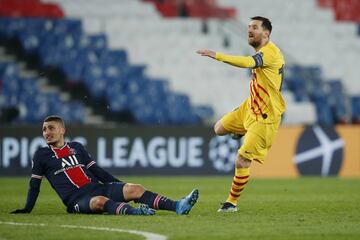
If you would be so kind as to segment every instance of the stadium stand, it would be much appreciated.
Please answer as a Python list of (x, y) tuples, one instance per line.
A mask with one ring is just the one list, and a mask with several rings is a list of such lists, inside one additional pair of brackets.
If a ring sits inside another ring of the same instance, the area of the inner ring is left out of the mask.
[[(14, 30), (25, 51), (39, 55), (41, 67), (58, 67), (64, 74), (68, 85), (83, 84), (91, 98), (97, 101), (105, 101), (106, 111), (116, 114), (130, 112), (133, 121), (145, 124), (195, 124), (214, 121), (233, 108), (248, 96), (248, 71), (240, 71), (228, 66), (213, 63), (207, 59), (199, 58), (195, 53), (196, 49), (207, 48), (234, 54), (251, 54), (252, 51), (247, 44), (245, 31), (249, 17), (256, 15), (267, 15), (273, 22), (275, 30), (272, 37), (285, 53), (288, 64), (283, 90), (287, 105), (287, 111), (284, 118), (284, 124), (325, 124), (359, 122), (360, 116), (359, 106), (360, 82), (355, 71), (351, 71), (359, 46), (356, 24), (335, 22), (334, 13), (328, 8), (343, 9), (337, 1), (317, 1), (313, 0), (285, 2), (280, 0), (270, 1), (261, 1), (255, 5), (252, 1), (218, 0), (185, 1), (125, 0), (121, 1), (109, 0), (105, 6), (101, 0), (52, 0), (44, 1), (28, 0), (38, 5), (44, 4), (54, 6), (52, 18), (59, 18), (65, 14), (66, 18), (58, 20), (39, 19), (23, 20), (28, 25), (25, 31)], [(21, 20), (3, 18), (2, 22), (10, 21), (14, 29), (21, 28)], [(10, 14), (6, 11), (8, 16), (19, 16), (14, 13)], [(5, 27), (7, 32), (12, 27)], [(0, 12), (6, 12), (0, 7)]]
[(230, 7), (227, 8), (218, 6), (216, 0), (186, 0), (182, 1), (174, 0), (166, 0), (162, 1), (152, 0), (144, 0), (144, 2), (150, 2), (154, 4), (159, 12), (160, 12), (162, 16), (167, 17), (186, 17), (203, 18), (201, 19), (207, 18), (211, 18), (230, 19), (236, 17), (236, 11), (234, 8)]
[(57, 4), (48, 3), (44, 3), (39, 0), (0, 0), (0, 16), (15, 17), (40, 17), (61, 18), (65, 16), (61, 9)]
[(0, 108), (3, 109), (16, 109), (12, 111), (17, 111), (11, 118), (13, 123), (37, 123), (45, 118), (48, 114), (61, 114), (68, 121), (72, 123), (85, 123), (85, 106), (79, 101), (68, 101), (66, 97), (62, 96), (56, 91), (49, 89), (45, 90), (44, 83), (30, 72), (25, 70), (23, 66), (18, 64), (12, 58), (4, 58), (5, 54), (1, 53), (0, 66), (1, 91)]
[(359, 13), (360, 9), (360, 2), (356, 0), (317, 0), (317, 3), (320, 7), (332, 9), (334, 12), (336, 20), (341, 21), (351, 21), (356, 23), (360, 23), (360, 17)]
[(26, 54), (35, 54), (39, 57), (39, 61), (42, 69), (53, 68), (59, 68), (65, 75), (67, 81), (71, 84), (83, 83), (93, 99), (98, 100), (105, 100), (108, 110), (115, 112), (131, 111), (132, 116), (137, 123), (148, 124), (197, 124), (212, 115), (212, 109), (208, 106), (201, 106), (193, 107), (188, 96), (170, 91), (167, 86), (167, 82), (161, 79), (151, 79), (143, 74), (145, 66), (127, 63), (127, 53), (122, 50), (111, 50), (107, 48), (106, 36), (102, 34), (88, 36), (82, 33), (82, 28), (80, 20), (62, 19), (57, 20), (22, 18), (15, 19), (11, 18), (1, 18), (1, 24), (6, 30), (1, 34), (8, 39), (14, 37), (19, 40)]

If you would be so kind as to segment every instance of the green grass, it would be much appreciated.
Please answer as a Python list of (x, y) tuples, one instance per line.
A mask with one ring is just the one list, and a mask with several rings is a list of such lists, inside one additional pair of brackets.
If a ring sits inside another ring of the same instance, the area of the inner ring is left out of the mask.
[(127, 177), (122, 179), (128, 182), (140, 183), (153, 191), (161, 193), (173, 199), (178, 199), (196, 187), (200, 189), (200, 197), (197, 204), (188, 216), (178, 216), (171, 212), (158, 211), (156, 215), (148, 217), (138, 216), (82, 215), (71, 215), (66, 213), (65, 208), (56, 194), (50, 187), (46, 180), (43, 181), (39, 198), (32, 214), (20, 215), (8, 214), (12, 210), (23, 207), (25, 202), (28, 182), (28, 178), (0, 178), (0, 222), (45, 223), (47, 227), (19, 226), (0, 224), (0, 240), (13, 239), (144, 239), (140, 236), (128, 233), (104, 232), (92, 230), (78, 230), (59, 228), (60, 224), (130, 229), (157, 233), (167, 236), (169, 240), (182, 239), (274, 239), (278, 240), (283, 239), (360, 239), (360, 179), (316, 178), (284, 179), (251, 179), (240, 199), (239, 212), (235, 213), (220, 214), (216, 212), (220, 202), (226, 198), (232, 177)]

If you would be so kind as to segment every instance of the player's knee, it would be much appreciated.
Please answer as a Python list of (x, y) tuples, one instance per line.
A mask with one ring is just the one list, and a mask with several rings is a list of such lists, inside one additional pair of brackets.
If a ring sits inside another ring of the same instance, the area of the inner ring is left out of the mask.
[(236, 161), (236, 168), (249, 168), (251, 164), (251, 160), (248, 159), (239, 154), (238, 155)]
[(135, 184), (127, 183), (124, 187), (124, 197), (125, 195), (127, 199), (131, 199), (131, 200), (135, 199), (139, 199), (143, 194), (145, 192), (145, 188), (141, 185), (139, 184)]
[(109, 199), (103, 196), (96, 196), (92, 198), (91, 197), (90, 204), (90, 209), (94, 212), (102, 212), (104, 208), (105, 203), (109, 200)]

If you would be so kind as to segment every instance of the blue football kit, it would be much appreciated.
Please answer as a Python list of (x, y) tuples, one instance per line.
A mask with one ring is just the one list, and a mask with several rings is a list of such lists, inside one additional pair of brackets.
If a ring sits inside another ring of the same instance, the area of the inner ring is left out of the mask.
[(153, 215), (155, 210), (159, 209), (164, 210), (173, 211), (179, 214), (188, 214), (191, 209), (196, 202), (198, 197), (198, 190), (194, 189), (189, 195), (178, 201), (172, 200), (166, 197), (150, 191), (145, 190), (141, 196), (131, 199), (138, 203), (142, 203), (139, 208), (134, 208), (128, 204), (123, 192), (126, 183), (121, 181), (113, 176), (97, 165), (91, 156), (86, 150), (83, 145), (77, 142), (67, 142), (60, 148), (50, 146), (39, 148), (34, 155), (32, 162), (32, 171), (25, 208), (16, 210), (12, 213), (30, 213), (34, 207), (39, 194), (42, 178), (46, 177), (67, 208), (67, 212), (72, 213), (94, 213), (90, 206), (91, 198), (100, 196), (108, 198), (102, 209), (105, 213), (120, 215)]
[[(73, 212), (75, 206), (78, 200), (87, 194), (92, 193), (96, 195), (112, 195), (111, 198), (119, 202), (123, 202), (122, 189), (124, 183), (119, 180), (99, 167), (82, 145), (77, 142), (70, 142), (65, 144), (62, 148), (51, 147), (51, 146), (39, 148), (34, 155), (32, 162), (32, 173), (30, 182), (30, 186), (27, 203), (25, 208), (31, 210), (35, 204), (39, 191), (42, 178), (46, 176), (52, 187), (57, 193), (67, 207), (69, 212)], [(115, 188), (121, 188), (116, 190)]]

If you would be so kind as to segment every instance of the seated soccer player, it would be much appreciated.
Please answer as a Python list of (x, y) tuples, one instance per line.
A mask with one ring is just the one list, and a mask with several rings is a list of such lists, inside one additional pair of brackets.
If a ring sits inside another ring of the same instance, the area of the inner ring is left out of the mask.
[[(24, 208), (15, 210), (11, 213), (30, 213), (35, 205), (40, 189), (41, 181), (44, 176), (48, 179), (52, 187), (57, 193), (67, 207), (68, 213), (82, 213), (86, 214), (95, 213), (104, 213), (120, 215), (154, 215), (156, 209), (174, 211), (179, 215), (188, 214), (198, 199), (199, 193), (196, 188), (187, 196), (178, 201), (172, 200), (164, 196), (152, 192), (145, 189), (142, 185), (122, 182), (98, 166), (91, 156), (85, 149), (83, 145), (77, 142), (65, 142), (64, 138), (65, 130), (65, 125), (63, 119), (58, 116), (49, 116), (44, 120), (42, 130), (43, 136), (48, 146), (38, 149), (34, 155), (32, 167), (32, 173), (30, 181), (26, 204)], [(141, 203), (140, 207), (135, 208), (126, 203), (132, 201), (137, 203)]]

